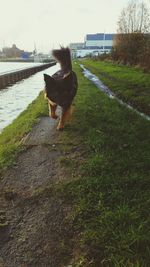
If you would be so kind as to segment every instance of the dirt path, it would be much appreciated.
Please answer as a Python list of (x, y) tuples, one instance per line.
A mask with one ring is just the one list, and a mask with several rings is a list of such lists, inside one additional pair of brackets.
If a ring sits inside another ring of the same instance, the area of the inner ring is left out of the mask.
[(23, 141), (25, 149), (18, 157), (15, 165), (4, 174), (1, 181), (0, 190), (0, 267), (54, 267), (61, 266), (66, 256), (66, 251), (71, 253), (71, 240), (72, 234), (71, 225), (68, 224), (67, 219), (70, 209), (55, 193), (53, 189), (55, 184), (65, 179), (63, 172), (60, 166), (59, 159), (61, 153), (56, 143), (57, 135), (61, 133), (56, 133), (56, 122), (46, 117), (41, 119), (39, 123), (34, 127), (32, 131)]

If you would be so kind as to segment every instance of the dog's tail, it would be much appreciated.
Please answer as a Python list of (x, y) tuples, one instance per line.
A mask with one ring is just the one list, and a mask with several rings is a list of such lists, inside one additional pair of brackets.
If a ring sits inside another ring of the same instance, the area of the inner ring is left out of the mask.
[(67, 48), (61, 47), (61, 49), (57, 49), (52, 51), (52, 54), (56, 60), (60, 63), (61, 67), (61, 69), (65, 72), (71, 71), (72, 69), (71, 57), (70, 50), (67, 46)]

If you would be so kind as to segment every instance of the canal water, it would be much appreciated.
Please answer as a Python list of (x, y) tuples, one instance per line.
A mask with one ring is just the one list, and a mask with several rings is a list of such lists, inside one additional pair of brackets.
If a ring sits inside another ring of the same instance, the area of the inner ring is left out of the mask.
[(51, 75), (58, 71), (60, 67), (58, 63), (56, 65), (49, 68), (45, 70), (39, 72), (29, 77), (18, 82), (11, 86), (8, 86), (6, 89), (0, 90), (0, 132), (16, 118), (22, 111), (26, 109), (29, 104), (39, 95), (40, 91), (42, 91), (44, 87), (44, 83), (43, 74), (45, 73), (49, 75)]
[(42, 63), (26, 62), (0, 62), (0, 74), (9, 72), (17, 70), (24, 69), (40, 65), (44, 64)]
[(139, 115), (145, 118), (145, 119), (150, 121), (150, 116), (147, 115), (141, 112), (140, 112), (134, 108), (130, 105), (124, 102), (120, 99), (105, 85), (103, 83), (97, 76), (92, 73), (87, 69), (83, 66), (85, 65), (80, 64), (81, 69), (82, 68), (84, 76), (95, 84), (97, 88), (98, 88), (103, 92), (109, 96), (110, 98), (114, 98), (115, 99), (122, 105), (123, 105), (129, 109), (133, 110), (135, 112)]

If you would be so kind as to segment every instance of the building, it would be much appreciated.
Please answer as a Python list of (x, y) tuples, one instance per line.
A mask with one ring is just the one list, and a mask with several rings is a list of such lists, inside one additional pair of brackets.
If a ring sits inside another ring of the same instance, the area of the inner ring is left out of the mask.
[(85, 43), (70, 43), (69, 48), (70, 48), (72, 57), (75, 58), (78, 56), (78, 52), (76, 51), (83, 50), (85, 47)]
[(19, 49), (14, 43), (12, 46), (13, 47), (5, 47), (2, 49), (3, 53), (7, 56), (6, 57), (10, 58), (8, 57), (15, 57), (13, 58), (20, 57), (21, 57), (21, 55), (24, 51)]
[(31, 54), (32, 54), (31, 52), (27, 52), (18, 48), (14, 43), (12, 46), (13, 47), (5, 47), (2, 49), (2, 53), (6, 56), (4, 57), (11, 58), (19, 58), (28, 59)]
[(113, 44), (113, 40), (115, 36), (115, 34), (102, 33), (98, 33), (96, 34), (87, 34), (85, 38), (85, 43), (86, 47), (96, 47), (102, 50), (102, 52), (110, 52), (112, 48)]
[(98, 56), (99, 54), (108, 53), (110, 52), (113, 46), (113, 41), (116, 35), (117, 34), (103, 33), (99, 33), (95, 34), (87, 34), (85, 38), (85, 42), (83, 43), (74, 43), (70, 44), (71, 54), (72, 52), (72, 57), (83, 57), (91, 55), (94, 56)]
[(0, 53), (0, 58), (5, 58), (6, 56), (1, 50)]

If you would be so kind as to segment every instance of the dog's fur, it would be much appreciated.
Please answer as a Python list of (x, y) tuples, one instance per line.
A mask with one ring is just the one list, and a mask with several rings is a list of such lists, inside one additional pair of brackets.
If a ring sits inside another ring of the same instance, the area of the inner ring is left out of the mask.
[(58, 130), (62, 130), (66, 121), (68, 117), (71, 112), (71, 108), (72, 102), (76, 94), (78, 85), (77, 78), (77, 77), (74, 71), (72, 71), (71, 57), (69, 48), (62, 48), (58, 50), (53, 50), (52, 53), (55, 59), (60, 63), (61, 69), (53, 75), (51, 76), (44, 74), (45, 88), (46, 96), (48, 100), (50, 115), (53, 119), (57, 119), (58, 116), (56, 114), (57, 105), (61, 106), (62, 110), (62, 112), (59, 123), (57, 127)]

